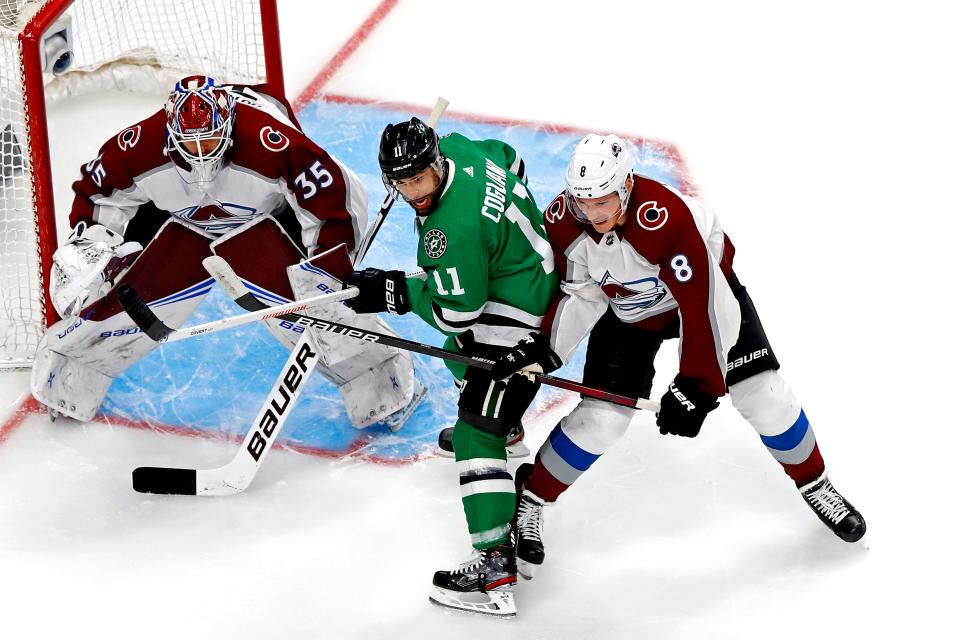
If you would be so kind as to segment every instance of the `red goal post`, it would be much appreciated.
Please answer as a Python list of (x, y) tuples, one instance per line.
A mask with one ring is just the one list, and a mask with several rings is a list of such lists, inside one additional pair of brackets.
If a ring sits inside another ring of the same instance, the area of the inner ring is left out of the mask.
[[(0, 0), (0, 369), (30, 367), (42, 331), (58, 319), (46, 291), (57, 234), (45, 104), (94, 90), (111, 87), (140, 92), (164, 90), (185, 74), (203, 73), (226, 83), (269, 83), (275, 90), (284, 91), (276, 0)], [(66, 71), (55, 66), (70, 59)]]

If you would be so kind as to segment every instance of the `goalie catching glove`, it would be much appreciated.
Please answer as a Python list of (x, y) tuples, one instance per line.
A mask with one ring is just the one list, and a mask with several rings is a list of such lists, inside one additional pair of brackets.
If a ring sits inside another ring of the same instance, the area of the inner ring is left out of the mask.
[(114, 281), (135, 259), (144, 250), (139, 242), (125, 242), (121, 235), (101, 225), (88, 225), (81, 221), (73, 230), (65, 244), (54, 253), (50, 287), (50, 293), (53, 306), (62, 317), (76, 316), (85, 306), (106, 294), (112, 286)]
[(498, 358), (490, 370), (491, 376), (495, 379), (504, 379), (517, 371), (526, 375), (533, 374), (544, 374), (552, 372), (561, 367), (563, 363), (561, 359), (552, 349), (548, 338), (539, 332), (531, 332), (507, 352)]
[(697, 436), (708, 413), (719, 406), (719, 402), (716, 397), (701, 390), (692, 379), (684, 377), (678, 374), (661, 399), (661, 408), (657, 415), (657, 424), (662, 435), (670, 434), (691, 438)]
[(345, 286), (353, 286), (359, 290), (359, 295), (352, 299), (345, 301), (346, 305), (358, 313), (376, 313), (387, 311), (396, 315), (401, 315), (410, 311), (406, 281), (406, 275), (403, 271), (395, 270), (386, 271), (375, 268), (368, 268), (361, 271), (354, 271), (348, 274), (344, 282)]

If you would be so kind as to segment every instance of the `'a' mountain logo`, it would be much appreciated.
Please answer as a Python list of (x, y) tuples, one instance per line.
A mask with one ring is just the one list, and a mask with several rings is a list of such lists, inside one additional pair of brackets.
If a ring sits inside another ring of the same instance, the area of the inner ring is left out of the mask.
[(610, 298), (611, 302), (622, 311), (626, 312), (653, 307), (667, 295), (667, 291), (657, 278), (653, 277), (622, 283), (615, 278), (607, 270), (599, 284), (606, 296)]

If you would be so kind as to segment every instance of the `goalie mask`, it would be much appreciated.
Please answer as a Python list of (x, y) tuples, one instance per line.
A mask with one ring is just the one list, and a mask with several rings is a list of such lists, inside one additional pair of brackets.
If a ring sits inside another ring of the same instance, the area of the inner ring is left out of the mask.
[(235, 114), (235, 100), (214, 79), (206, 76), (190, 76), (178, 81), (166, 102), (167, 124), (167, 134), (166, 151), (177, 166), (186, 182), (206, 186), (212, 182), (224, 164), (226, 154), (232, 144), (232, 132)]
[[(630, 149), (622, 139), (614, 134), (604, 136), (589, 134), (582, 139), (575, 148), (567, 167), (565, 196), (568, 207), (579, 222), (592, 223), (577, 203), (577, 199), (595, 199), (617, 192), (620, 202), (620, 212), (624, 212), (630, 193), (627, 182), (633, 171), (634, 160)], [(594, 220), (594, 224), (602, 221)]]

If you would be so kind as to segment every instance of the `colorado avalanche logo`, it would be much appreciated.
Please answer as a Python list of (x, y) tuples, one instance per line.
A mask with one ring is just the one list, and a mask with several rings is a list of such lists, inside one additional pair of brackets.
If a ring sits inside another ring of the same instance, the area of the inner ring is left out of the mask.
[(136, 125), (126, 129), (118, 134), (117, 139), (117, 143), (121, 150), (125, 151), (135, 146), (138, 142), (140, 137), (141, 131), (140, 125)]
[(555, 223), (562, 219), (565, 212), (565, 207), (563, 198), (557, 198), (548, 208), (545, 213), (546, 219), (551, 223)]
[(659, 229), (667, 222), (668, 216), (668, 212), (666, 207), (658, 207), (656, 201), (647, 201), (640, 205), (637, 210), (637, 220), (639, 225), (646, 230), (653, 231)]
[(260, 131), (260, 138), (261, 142), (265, 148), (271, 151), (278, 152), (283, 150), (288, 146), (290, 141), (288, 137), (281, 132), (265, 125)]
[(660, 284), (657, 278), (651, 277), (625, 283), (621, 283), (607, 271), (604, 275), (599, 285), (604, 293), (616, 307), (625, 312), (633, 311), (637, 309), (647, 309), (654, 306), (662, 300), (667, 294), (666, 288)]
[(233, 203), (218, 202), (212, 205), (194, 206), (173, 212), (174, 216), (178, 217), (206, 231), (213, 233), (222, 233), (239, 226), (257, 217), (257, 209)]

